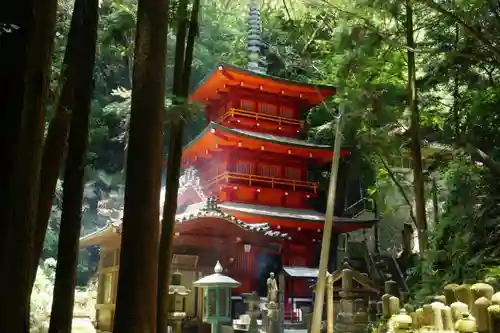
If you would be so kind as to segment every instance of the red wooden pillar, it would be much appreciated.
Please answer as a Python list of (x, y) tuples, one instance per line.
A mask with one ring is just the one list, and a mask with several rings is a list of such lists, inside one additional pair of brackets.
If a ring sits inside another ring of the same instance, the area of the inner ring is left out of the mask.
[(241, 283), (241, 286), (234, 290), (234, 294), (249, 293), (255, 290), (258, 290), (257, 260), (255, 249), (250, 248), (250, 252), (243, 252), (235, 255), (235, 261), (232, 270), (234, 279)]
[(250, 288), (249, 292), (258, 291), (258, 279), (259, 277), (257, 269), (258, 270), (257, 254), (255, 250), (254, 250), (246, 254), (249, 256), (248, 260), (248, 267), (247, 274), (250, 278), (251, 279), (250, 284)]
[[(284, 315), (289, 312), (289, 296), (291, 293), (290, 286), (291, 288), (291, 277), (285, 276), (284, 282), (285, 284), (284, 289), (283, 287), (284, 292), (283, 299)], [(283, 246), (282, 251), (282, 265), (285, 266), (292, 266), (291, 263), (291, 259), (292, 252), (291, 254), (289, 243), (285, 243)]]

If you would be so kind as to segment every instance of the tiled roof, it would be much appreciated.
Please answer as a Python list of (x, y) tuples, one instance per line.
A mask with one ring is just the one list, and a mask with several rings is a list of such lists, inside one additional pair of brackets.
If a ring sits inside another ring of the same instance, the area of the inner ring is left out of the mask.
[(190, 205), (186, 208), (185, 212), (176, 216), (176, 223), (181, 224), (192, 220), (209, 217), (216, 218), (228, 221), (246, 230), (253, 232), (258, 232), (263, 233), (268, 236), (279, 238), (284, 238), (288, 237), (288, 234), (277, 231), (271, 229), (268, 223), (246, 223), (229, 214), (223, 212), (217, 203), (217, 197), (209, 197), (203, 202)]
[[(242, 212), (250, 214), (261, 215), (272, 217), (316, 221), (324, 221), (325, 215), (314, 210), (304, 209), (299, 209), (262, 205), (258, 205), (230, 202), (225, 202), (218, 205), (225, 210), (230, 210)], [(342, 217), (334, 217), (334, 221), (340, 223), (365, 223), (377, 221), (375, 218), (371, 219), (352, 218)]]

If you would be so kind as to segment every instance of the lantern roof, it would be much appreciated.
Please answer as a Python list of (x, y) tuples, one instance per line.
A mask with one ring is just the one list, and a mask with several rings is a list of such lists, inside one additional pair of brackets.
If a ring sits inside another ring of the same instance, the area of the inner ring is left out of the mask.
[(240, 287), (241, 283), (228, 276), (222, 274), (223, 268), (218, 260), (214, 268), (214, 274), (204, 277), (194, 282), (192, 286), (204, 288), (215, 287), (229, 288)]
[(190, 294), (191, 292), (189, 289), (182, 285), (170, 285), (169, 288), (169, 295), (173, 295), (186, 296)]

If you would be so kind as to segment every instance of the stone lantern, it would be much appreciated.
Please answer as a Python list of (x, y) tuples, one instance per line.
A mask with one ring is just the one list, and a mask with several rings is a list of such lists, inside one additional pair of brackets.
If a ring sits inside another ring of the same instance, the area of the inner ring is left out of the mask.
[(190, 290), (187, 289), (182, 283), (182, 274), (179, 272), (175, 272), (172, 274), (171, 281), (169, 287), (169, 313), (168, 320), (169, 324), (172, 328), (173, 333), (181, 333), (182, 329), (182, 323), (186, 316), (185, 307), (185, 298), (190, 294)]
[(221, 263), (217, 262), (212, 275), (206, 276), (193, 283), (193, 287), (203, 288), (204, 303), (203, 308), (203, 321), (212, 324), (212, 333), (220, 333), (220, 324), (231, 322), (231, 289), (240, 286), (239, 282), (229, 277), (222, 274), (223, 270)]

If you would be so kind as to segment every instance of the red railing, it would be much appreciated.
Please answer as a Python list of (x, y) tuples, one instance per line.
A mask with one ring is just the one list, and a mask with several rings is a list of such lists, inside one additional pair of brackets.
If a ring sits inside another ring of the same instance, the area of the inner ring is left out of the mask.
[(254, 119), (257, 121), (261, 120), (268, 121), (276, 122), (280, 125), (284, 124), (289, 125), (299, 126), (301, 129), (304, 125), (304, 121), (299, 120), (291, 118), (284, 117), (262, 113), (260, 113), (239, 109), (234, 108), (230, 108), (225, 114), (221, 116), (220, 121), (221, 122), (228, 120), (236, 116), (239, 117)]
[(246, 181), (250, 186), (252, 185), (265, 184), (270, 185), (271, 188), (274, 188), (278, 185), (291, 187), (294, 191), (298, 188), (305, 189), (312, 189), (315, 194), (320, 183), (315, 182), (296, 180), (281, 178), (269, 177), (265, 176), (248, 174), (244, 173), (230, 172), (223, 172), (213, 178), (208, 182), (208, 186), (219, 183), (224, 182), (228, 182), (232, 180), (242, 181)]

